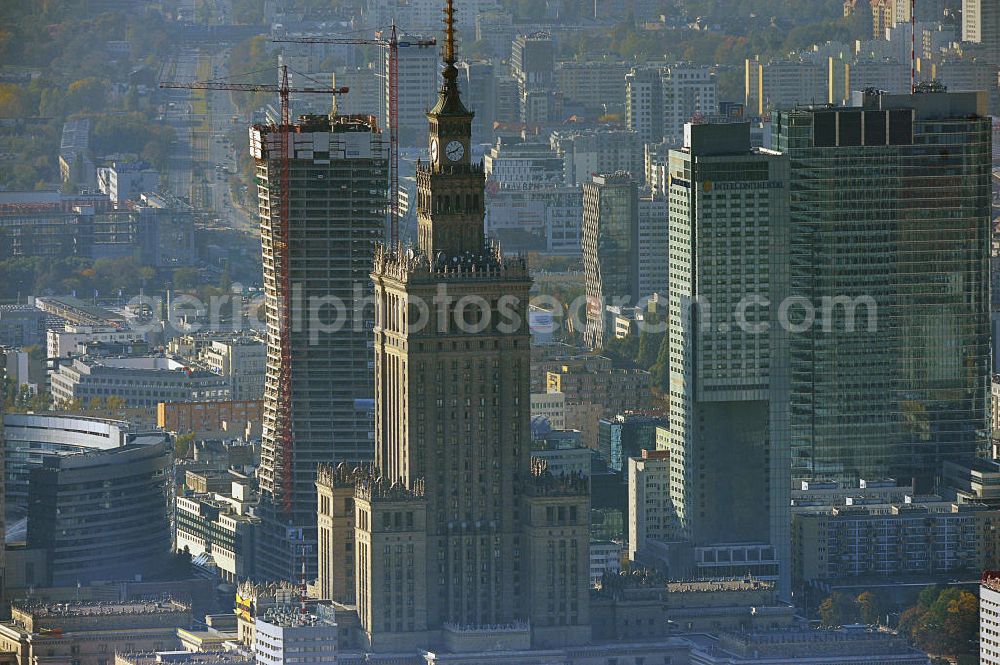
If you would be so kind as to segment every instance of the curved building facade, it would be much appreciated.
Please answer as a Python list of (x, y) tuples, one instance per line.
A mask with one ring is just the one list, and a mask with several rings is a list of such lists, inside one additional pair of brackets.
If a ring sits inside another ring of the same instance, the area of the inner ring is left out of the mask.
[(170, 479), (174, 453), (166, 440), (141, 438), (120, 448), (72, 455), (46, 457), (41, 466), (30, 471), (28, 510), (28, 548), (46, 549), (50, 572), (48, 585), (66, 586), (98, 580), (129, 580), (161, 571), (172, 549), (168, 514)]
[(6, 492), (5, 496), (8, 509), (12, 507), (23, 509), (27, 508), (29, 475), (31, 469), (41, 466), (46, 456), (75, 454), (85, 452), (110, 450), (122, 447), (138, 435), (131, 430), (130, 422), (125, 421), (61, 414), (11, 414), (3, 415)]

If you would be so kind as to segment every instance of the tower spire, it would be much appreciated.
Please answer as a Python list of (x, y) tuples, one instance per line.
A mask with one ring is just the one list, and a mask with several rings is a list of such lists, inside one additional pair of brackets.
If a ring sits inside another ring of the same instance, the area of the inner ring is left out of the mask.
[(435, 114), (465, 115), (469, 113), (460, 99), (458, 76), (455, 31), (455, 13), (454, 0), (446, 0), (444, 11), (445, 42), (443, 52), (444, 67), (442, 71), (443, 83), (440, 91), (438, 103), (430, 113)]
[(453, 0), (447, 0), (446, 6), (444, 10), (445, 18), (444, 17), (446, 39), (445, 43), (444, 60), (447, 65), (454, 66), (456, 59), (455, 50), (454, 9)]

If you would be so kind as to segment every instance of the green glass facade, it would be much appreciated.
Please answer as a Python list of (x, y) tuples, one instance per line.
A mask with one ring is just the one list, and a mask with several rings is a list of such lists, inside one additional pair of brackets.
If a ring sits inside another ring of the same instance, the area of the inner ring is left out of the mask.
[(788, 352), (788, 429), (793, 478), (850, 481), (890, 477), (903, 481), (914, 477), (926, 488), (940, 472), (942, 461), (986, 453), (990, 375), (989, 285), (991, 125), (983, 94), (932, 91), (910, 95), (864, 94), (861, 107), (796, 109), (773, 114), (773, 147), (789, 156), (791, 171), (787, 294), (796, 301), (787, 311), (791, 326), (784, 329)]

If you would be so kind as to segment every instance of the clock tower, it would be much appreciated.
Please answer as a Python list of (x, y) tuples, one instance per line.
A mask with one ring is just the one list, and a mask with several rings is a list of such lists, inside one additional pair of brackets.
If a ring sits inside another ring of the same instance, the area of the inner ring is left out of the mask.
[(485, 177), (482, 164), (471, 162), (471, 138), (474, 113), (466, 108), (461, 99), (458, 84), (458, 71), (455, 65), (454, 8), (450, 2), (445, 11), (445, 34), (443, 80), (435, 107), (427, 114), (429, 121), (429, 161), (417, 163), (417, 182), (418, 247), (432, 258), (441, 253), (448, 257), (483, 253), (485, 249), (484, 223), (485, 207), (484, 195)]

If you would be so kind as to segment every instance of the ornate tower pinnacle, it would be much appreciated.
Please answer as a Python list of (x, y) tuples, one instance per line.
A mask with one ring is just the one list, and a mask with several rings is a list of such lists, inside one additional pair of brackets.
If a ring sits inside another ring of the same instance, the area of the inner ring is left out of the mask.
[(456, 61), (455, 51), (454, 28), (454, 9), (453, 0), (448, 0), (444, 11), (445, 17), (444, 21), (446, 38), (445, 47), (444, 60), (447, 65), (454, 65)]

